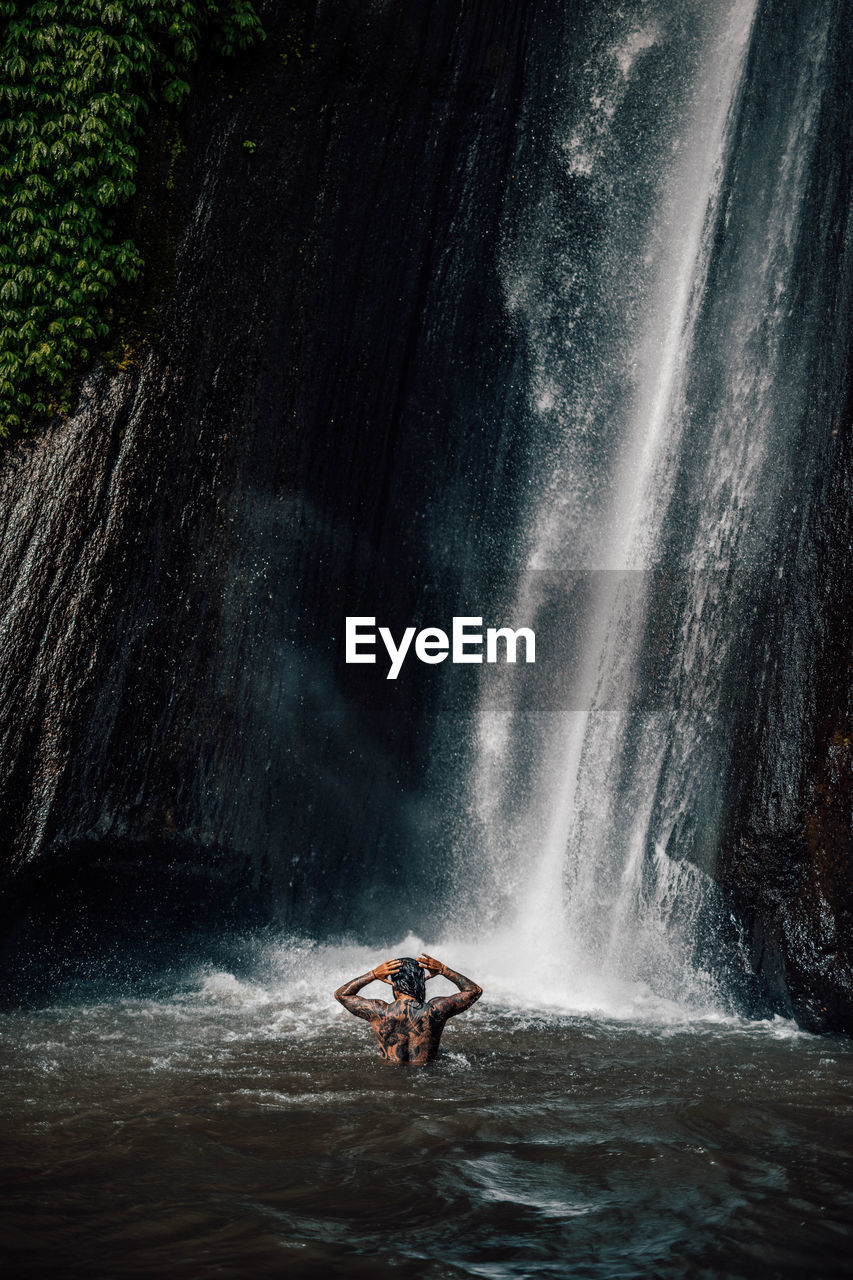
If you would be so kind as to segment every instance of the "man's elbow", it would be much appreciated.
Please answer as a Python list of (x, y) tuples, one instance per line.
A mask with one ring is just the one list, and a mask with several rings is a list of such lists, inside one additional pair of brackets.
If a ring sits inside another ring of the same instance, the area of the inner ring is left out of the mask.
[(345, 999), (344, 992), (344, 987), (337, 989), (334, 993), (334, 997), (339, 1003), (344, 1004)]
[(483, 993), (483, 990), (477, 983), (473, 984), (472, 997), (472, 1002), (479, 1000)]

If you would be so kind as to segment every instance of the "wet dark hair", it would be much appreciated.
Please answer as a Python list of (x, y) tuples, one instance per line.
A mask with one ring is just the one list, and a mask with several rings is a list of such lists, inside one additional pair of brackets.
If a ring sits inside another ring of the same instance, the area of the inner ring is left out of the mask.
[(396, 991), (413, 997), (420, 1003), (425, 1003), (425, 979), (424, 972), (413, 957), (403, 957), (401, 961), (401, 967), (391, 977), (392, 985)]

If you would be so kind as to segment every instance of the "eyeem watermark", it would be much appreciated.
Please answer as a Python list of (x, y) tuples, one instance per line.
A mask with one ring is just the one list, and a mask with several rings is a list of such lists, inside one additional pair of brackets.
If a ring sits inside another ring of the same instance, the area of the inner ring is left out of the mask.
[(516, 630), (506, 627), (482, 629), (483, 617), (464, 616), (452, 618), (451, 636), (438, 627), (426, 627), (416, 633), (416, 627), (407, 627), (398, 643), (387, 626), (376, 629), (376, 617), (360, 616), (347, 616), (345, 634), (345, 661), (349, 664), (376, 664), (377, 634), (383, 644), (390, 662), (387, 679), (397, 679), (414, 641), (414, 654), (422, 663), (439, 664), (449, 657), (452, 663), (464, 664), (483, 663), (483, 646), (485, 638), (485, 662), (494, 664), (501, 660), (508, 663), (516, 663), (518, 656), (519, 641), (523, 641), (526, 663), (535, 663), (535, 635), (532, 629), (523, 627)]

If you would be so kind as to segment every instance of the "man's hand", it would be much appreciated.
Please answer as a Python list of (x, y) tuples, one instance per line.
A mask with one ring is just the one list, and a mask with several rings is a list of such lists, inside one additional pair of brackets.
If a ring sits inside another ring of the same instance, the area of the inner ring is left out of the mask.
[(373, 978), (392, 985), (390, 977), (400, 969), (402, 962), (400, 959), (389, 959), (372, 970)]
[(427, 980), (436, 976), (443, 975), (445, 968), (443, 962), (437, 960), (422, 952), (417, 959), (418, 964), (427, 972)]
[(450, 996), (432, 998), (429, 1002), (431, 1015), (444, 1021), (471, 1006), (482, 994), (482, 989), (476, 983), (455, 971), (446, 964), (424, 953), (418, 957), (418, 963), (426, 972), (429, 978), (440, 975), (455, 985), (459, 991)]

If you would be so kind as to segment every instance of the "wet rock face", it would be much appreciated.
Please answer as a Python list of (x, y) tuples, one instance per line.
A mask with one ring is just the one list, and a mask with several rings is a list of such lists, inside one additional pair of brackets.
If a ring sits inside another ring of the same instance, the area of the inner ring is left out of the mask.
[(799, 827), (782, 831), (755, 824), (739, 837), (726, 867), (726, 879), (746, 926), (751, 962), (774, 1006), (810, 1031), (853, 1030), (853, 948), (850, 941), (853, 916), (850, 815), (853, 804), (853, 775), (850, 768), (850, 739), (836, 732), (819, 767), (807, 782), (811, 794)]
[(793, 517), (777, 551), (782, 576), (771, 593), (773, 604), (757, 617), (753, 671), (745, 671), (728, 826), (722, 842), (717, 872), (744, 924), (749, 957), (776, 1008), (797, 1018), (808, 1030), (853, 1030), (853, 776), (851, 698), (853, 691), (853, 600), (850, 587), (850, 547), (853, 543), (853, 380), (848, 342), (853, 311), (853, 247), (849, 232), (853, 178), (844, 141), (853, 125), (853, 106), (845, 84), (853, 48), (853, 34), (841, 8), (829, 5), (833, 81), (824, 86), (818, 144), (808, 186), (799, 245), (796, 304), (817, 324), (808, 367), (812, 398), (802, 426), (802, 484), (792, 495)]
[(853, 612), (849, 587), (849, 548), (853, 534), (849, 496), (853, 475), (853, 435), (849, 402), (842, 402), (838, 436), (831, 436), (831, 453), (810, 508), (799, 553), (800, 569), (787, 595), (785, 613), (777, 619), (777, 664), (741, 746), (750, 747), (750, 760), (745, 759), (738, 806), (734, 808), (730, 832), (721, 855), (719, 873), (745, 926), (750, 959), (775, 1006), (811, 1031), (853, 1030), (853, 727), (850, 700), (853, 687)]
[[(547, 48), (548, 7), (441, 1), (425, 7), (375, 4), (265, 5), (266, 41), (224, 87), (215, 74), (197, 86), (182, 127), (187, 147), (171, 198), (180, 224), (174, 289), (157, 342), (128, 373), (90, 375), (74, 416), (0, 458), (0, 596), (3, 620), (0, 854), (9, 885), (6, 972), (41, 948), (97, 947), (99, 900), (108, 933), (148, 936), (209, 921), (283, 921), (311, 928), (380, 927), (383, 883), (423, 920), (437, 860), (419, 856), (434, 821), (422, 798), (436, 680), (399, 682), (373, 697), (341, 662), (345, 612), (378, 613), (397, 629), (453, 603), (455, 583), (487, 554), (499, 556), (513, 528), (506, 495), (521, 452), (513, 429), (513, 342), (503, 323), (495, 268), (498, 229), (525, 82), (548, 62), (526, 69), (532, 46)], [(48, 987), (65, 971), (55, 956), (25, 984)]]

